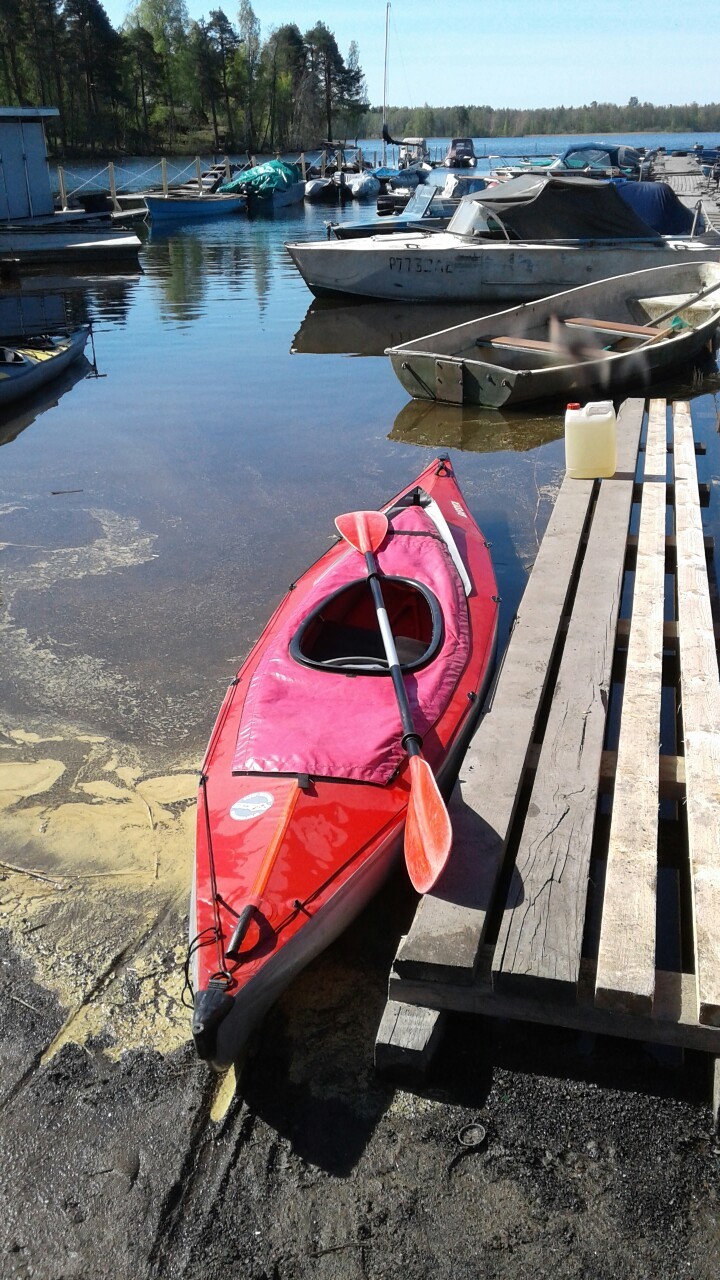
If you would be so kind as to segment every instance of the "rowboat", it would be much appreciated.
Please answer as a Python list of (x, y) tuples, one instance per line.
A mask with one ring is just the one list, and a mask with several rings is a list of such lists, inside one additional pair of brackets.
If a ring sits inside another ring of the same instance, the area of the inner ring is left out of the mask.
[(659, 267), (606, 279), (468, 322), (386, 349), (395, 373), (406, 390), (415, 398), (494, 407), (578, 394), (596, 388), (608, 395), (635, 385), (641, 390), (664, 374), (695, 361), (710, 346), (720, 323), (720, 263), (699, 261)]
[(69, 335), (62, 337), (44, 337), (40, 339), (30, 339), (18, 345), (0, 345), (0, 408), (34, 392), (61, 373), (71, 364), (83, 355), (89, 332), (89, 326), (82, 326)]
[[(201, 774), (187, 970), (194, 989), (193, 1034), (199, 1056), (222, 1068), (236, 1061), (249, 1034), (294, 976), (335, 939), (378, 890), (401, 852), (407, 813), (413, 814), (417, 757), (401, 722), (400, 699), (381, 635), (364, 557), (344, 540), (335, 544), (296, 582), (276, 611), (228, 690), (211, 737)], [(387, 534), (376, 548), (379, 579), (402, 673), (396, 672), (416, 736), (422, 737), (422, 777), (429, 769), (445, 792), (451, 787), (477, 721), (494, 659), (498, 608), (495, 579), (488, 548), (466, 505), (448, 457), (439, 457), (382, 509), (388, 521)], [(373, 522), (385, 517), (355, 512)]]
[(225, 216), (242, 212), (247, 206), (247, 200), (243, 194), (229, 195), (206, 193), (185, 194), (174, 192), (166, 194), (145, 194), (144, 199), (149, 217), (154, 222), (180, 222), (192, 219), (205, 219)]
[(580, 177), (524, 176), (464, 197), (445, 231), (427, 232), (419, 228), (394, 237), (378, 236), (340, 241), (333, 239), (288, 243), (285, 247), (309, 288), (318, 296), (337, 294), (411, 301), (467, 301), (480, 303), (540, 299), (550, 294), (610, 276), (678, 262), (720, 258), (720, 236), (699, 221), (687, 234), (661, 234), (632, 209), (612, 182)]

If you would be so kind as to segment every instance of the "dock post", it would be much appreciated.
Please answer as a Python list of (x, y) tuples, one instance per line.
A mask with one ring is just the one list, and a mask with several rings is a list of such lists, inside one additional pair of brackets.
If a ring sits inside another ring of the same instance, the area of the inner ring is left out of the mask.
[(306, 161), (305, 154), (303, 151), (300, 155), (300, 165), (302, 178), (303, 182), (307, 180), (306, 167)]
[(229, 158), (227, 155), (224, 158), (225, 178), (228, 183), (231, 181), (232, 173)]
[(57, 168), (60, 204), (63, 211), (67, 210), (67, 196), (64, 171), (64, 167), (59, 165)]
[(199, 194), (203, 194), (202, 174), (200, 157), (196, 155), (195, 159), (196, 177)]
[(108, 164), (108, 169), (110, 196), (114, 211), (119, 211), (120, 207), (117, 198), (116, 184), (114, 162), (110, 161)]
[(167, 161), (166, 157), (164, 155), (161, 159), (161, 165), (162, 183), (163, 193), (166, 197), (168, 194), (168, 184)]
[(323, 149), (321, 157), (321, 177), (324, 178), (325, 176), (326, 165), (327, 153), (325, 149)]

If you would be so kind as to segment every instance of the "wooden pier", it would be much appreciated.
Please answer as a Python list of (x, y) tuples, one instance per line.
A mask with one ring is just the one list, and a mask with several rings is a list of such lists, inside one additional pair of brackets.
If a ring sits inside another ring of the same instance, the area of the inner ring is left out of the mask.
[(618, 463), (615, 477), (600, 481), (564, 480), (516, 617), (495, 686), (450, 802), (455, 847), (449, 867), (433, 893), (421, 899), (411, 929), (398, 948), (376, 1050), (378, 1068), (423, 1068), (439, 1039), (446, 1010), (543, 1023), (706, 1051), (720, 1058), (720, 688), (713, 609), (712, 543), (703, 534), (700, 508), (708, 493), (698, 482), (690, 405), (637, 399), (624, 402), (618, 416)]
[(699, 161), (695, 155), (673, 156), (664, 155), (655, 160), (653, 167), (653, 177), (657, 180), (666, 182), (673, 190), (683, 204), (694, 212), (699, 205), (705, 221), (708, 231), (720, 231), (720, 201), (717, 183), (704, 175)]

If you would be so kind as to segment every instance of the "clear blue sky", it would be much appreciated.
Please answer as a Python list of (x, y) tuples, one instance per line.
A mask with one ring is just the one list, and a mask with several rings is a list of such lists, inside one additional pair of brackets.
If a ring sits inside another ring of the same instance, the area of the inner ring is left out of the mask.
[[(436, 0), (393, 0), (390, 17), (389, 104), (413, 106), (470, 104), (514, 107), (575, 106), (595, 100), (626, 103), (631, 96), (658, 104), (719, 101), (720, 4), (713, 0), (700, 7), (678, 0), (455, 0), (440, 5)], [(358, 43), (371, 103), (382, 103), (385, 0), (368, 0), (364, 3), (330, 0), (259, 0), (253, 5), (265, 38), (273, 26), (294, 21), (303, 32), (321, 19), (332, 30), (345, 57), (352, 39)], [(222, 7), (233, 22), (237, 19), (237, 0), (187, 0), (190, 18), (206, 15), (212, 7)], [(119, 27), (130, 6), (126, 0), (104, 0), (112, 24)]]

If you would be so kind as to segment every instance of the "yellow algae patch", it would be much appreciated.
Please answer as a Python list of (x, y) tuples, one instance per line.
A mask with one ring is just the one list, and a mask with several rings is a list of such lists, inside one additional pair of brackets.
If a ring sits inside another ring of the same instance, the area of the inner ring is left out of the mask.
[(51, 759), (41, 759), (33, 762), (13, 762), (0, 764), (0, 807), (6, 807), (15, 803), (18, 799), (43, 793), (51, 789), (65, 771), (65, 766), (62, 761)]
[[(37, 981), (54, 992), (67, 1012), (64, 1025), (45, 1055), (50, 1056), (68, 1041), (83, 1043), (94, 1036), (112, 1058), (142, 1046), (170, 1053), (189, 1039), (189, 1012), (182, 1002), (195, 817), (196, 776), (187, 772), (188, 757), (176, 762), (177, 773), (158, 770), (158, 764), (119, 742), (68, 729), (56, 754), (64, 759), (0, 763), (0, 803), (3, 831), (2, 855), (8, 877), (3, 920), (19, 953), (34, 963)], [(25, 755), (40, 754), (43, 748), (29, 741), (22, 744)], [(162, 809), (161, 802), (182, 807)]]
[(150, 824), (146, 806), (131, 794), (127, 796), (129, 803), (118, 805), (113, 799), (95, 804), (65, 803), (46, 813), (42, 833), (43, 843), (52, 853), (55, 865), (79, 875), (102, 869), (108, 871), (131, 870), (153, 876), (157, 855), (155, 847), (157, 836)]
[(47, 742), (59, 742), (64, 740), (62, 736), (57, 735), (49, 736), (42, 736), (37, 733), (18, 729), (7, 730), (7, 735), (17, 742), (31, 744), (37, 744)]
[(195, 799), (198, 786), (198, 773), (170, 775), (146, 779), (136, 784), (137, 791), (150, 802), (166, 805)]
[(216, 1086), (209, 1113), (210, 1120), (216, 1123), (223, 1121), (235, 1097), (238, 1081), (242, 1068), (239, 1063), (221, 1075)]
[(101, 744), (107, 742), (107, 738), (103, 735), (79, 734), (75, 740), (92, 744)]
[[(138, 768), (134, 768), (127, 766), (116, 767), (114, 762), (105, 766), (108, 770), (112, 769), (117, 775), (124, 782), (129, 786), (133, 786), (140, 775), (141, 777), (142, 770)], [(116, 761), (117, 757), (113, 757), (113, 762)]]
[(120, 964), (99, 983), (91, 998), (78, 1000), (62, 1027), (43, 1055), (42, 1062), (47, 1062), (67, 1043), (85, 1043), (92, 1037), (101, 1036), (109, 1041), (105, 1052), (116, 1060), (127, 1049), (146, 1048), (169, 1054), (182, 1045), (189, 1037), (190, 1011), (182, 1004), (184, 948), (177, 947), (172, 955), (170, 968), (156, 941), (154, 946), (142, 952), (129, 964)]

